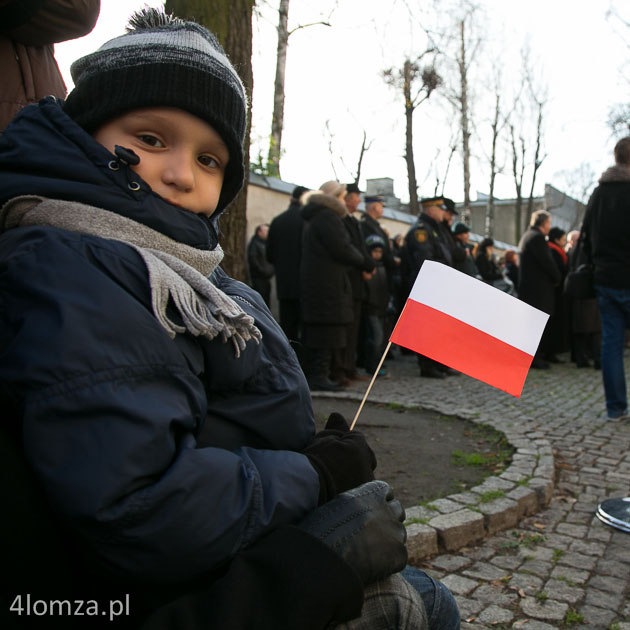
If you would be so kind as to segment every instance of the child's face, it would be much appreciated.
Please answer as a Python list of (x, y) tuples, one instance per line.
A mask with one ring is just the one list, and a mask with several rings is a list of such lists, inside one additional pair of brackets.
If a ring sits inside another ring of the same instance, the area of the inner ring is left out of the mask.
[(140, 159), (139, 164), (131, 167), (154, 191), (169, 203), (198, 214), (211, 215), (217, 207), (229, 154), (228, 149), (219, 135), (208, 123), (189, 113), (179, 109), (167, 107), (158, 107), (134, 110), (110, 121), (96, 131), (92, 136), (113, 153), (115, 144), (133, 150)]
[(371, 249), (371, 255), (374, 260), (381, 260), (383, 256), (383, 249), (380, 247), (376, 247)]

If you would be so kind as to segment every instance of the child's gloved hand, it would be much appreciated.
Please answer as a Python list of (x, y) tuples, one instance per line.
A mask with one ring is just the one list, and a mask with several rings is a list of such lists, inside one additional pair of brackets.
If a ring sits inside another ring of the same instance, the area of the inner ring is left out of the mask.
[(406, 514), (400, 503), (393, 498), (393, 492), (387, 483), (380, 481), (372, 481), (359, 487), (340, 494), (331, 501), (311, 512), (298, 526), (331, 547), (348, 564), (356, 571), (365, 586), (402, 570), (407, 562), (406, 538), (407, 533), (403, 523)]
[(354, 488), (374, 479), (373, 471), (376, 467), (376, 460), (375, 455), (362, 434), (357, 431), (350, 431), (345, 419), (338, 413), (331, 414), (323, 431), (316, 434), (312, 442), (302, 451), (318, 474), (320, 483), (319, 504), (321, 505), (332, 499), (341, 492)]

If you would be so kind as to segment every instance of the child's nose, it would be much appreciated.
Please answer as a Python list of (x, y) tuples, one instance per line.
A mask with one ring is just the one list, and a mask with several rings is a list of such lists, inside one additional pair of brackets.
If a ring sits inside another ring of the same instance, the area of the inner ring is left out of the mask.
[(188, 156), (184, 156), (180, 154), (173, 154), (168, 160), (163, 172), (162, 177), (164, 183), (175, 186), (180, 189), (185, 190), (191, 190), (194, 186), (194, 173), (192, 161)]

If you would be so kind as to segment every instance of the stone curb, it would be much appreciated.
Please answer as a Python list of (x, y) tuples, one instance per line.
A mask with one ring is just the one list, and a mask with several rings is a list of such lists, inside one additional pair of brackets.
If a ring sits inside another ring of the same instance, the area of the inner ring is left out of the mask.
[[(466, 491), (435, 500), (424, 506), (405, 507), (409, 561), (413, 563), (439, 553), (455, 551), (463, 547), (476, 543), (493, 534), (516, 526), (521, 519), (545, 508), (551, 500), (555, 485), (555, 470), (553, 453), (549, 441), (536, 431), (519, 430), (517, 426), (506, 426), (490, 418), (458, 413), (459, 417), (480, 424), (487, 424), (504, 434), (506, 439), (515, 450), (511, 465), (500, 475), (486, 478), (483, 483)], [(352, 392), (319, 393), (313, 392), (312, 397), (339, 398), (361, 401), (361, 397)], [(369, 402), (386, 404), (391, 401), (372, 396)], [(426, 405), (426, 410), (446, 413), (436, 405)]]

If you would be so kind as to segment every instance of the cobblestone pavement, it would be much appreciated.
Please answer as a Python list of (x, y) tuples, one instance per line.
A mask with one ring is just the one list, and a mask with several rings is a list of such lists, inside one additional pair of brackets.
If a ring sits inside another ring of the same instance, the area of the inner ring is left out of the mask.
[[(523, 628), (527, 630), (549, 630), (555, 628), (630, 630), (630, 535), (604, 525), (593, 515), (599, 502), (609, 497), (630, 497), (630, 422), (606, 422), (601, 372), (590, 369), (578, 369), (569, 362), (548, 369), (530, 371), (520, 400), (464, 375), (438, 380), (419, 378), (415, 356), (398, 356), (388, 363), (389, 377), (376, 380), (368, 401), (417, 406), (486, 423), (505, 433), (511, 443), (535, 444), (539, 450), (532, 451), (538, 461), (543, 453), (552, 453), (556, 479), (545, 508), (478, 542), (452, 551), (442, 551), (416, 563), (445, 583), (457, 597), (464, 629)], [(359, 383), (336, 396), (360, 399), (366, 390), (366, 383)], [(630, 357), (626, 356), (626, 374), (630, 376)], [(448, 512), (439, 517), (449, 519)]]

